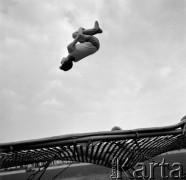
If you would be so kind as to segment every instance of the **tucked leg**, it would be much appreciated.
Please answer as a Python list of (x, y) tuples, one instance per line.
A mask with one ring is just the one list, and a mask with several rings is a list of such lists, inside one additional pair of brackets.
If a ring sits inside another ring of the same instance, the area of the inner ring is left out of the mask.
[[(99, 25), (98, 21), (95, 21), (94, 27), (90, 29), (86, 29), (82, 28), (82, 33), (85, 35), (94, 35), (100, 33), (102, 33), (102, 31), (99, 27)], [(73, 33), (72, 36), (74, 39), (75, 39), (78, 33), (78, 31), (77, 31)]]

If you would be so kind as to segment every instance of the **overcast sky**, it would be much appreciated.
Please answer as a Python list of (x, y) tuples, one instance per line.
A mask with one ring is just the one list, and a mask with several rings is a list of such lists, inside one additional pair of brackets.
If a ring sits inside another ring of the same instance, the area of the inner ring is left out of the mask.
[[(16, 141), (54, 136), (73, 133), (102, 131), (109, 130), (116, 125), (124, 129), (133, 129), (137, 128), (172, 125), (179, 122), (186, 113), (186, 71), (185, 48), (184, 0), (178, 0), (98, 0), (0, 0), (0, 142)], [(67, 55), (66, 47), (72, 40), (71, 34), (80, 27), (89, 28), (93, 27), (95, 19), (99, 21), (104, 33), (96, 35), (100, 42), (101, 46), (98, 52), (74, 64), (73, 69), (67, 72), (60, 71), (59, 68), (62, 57)]]

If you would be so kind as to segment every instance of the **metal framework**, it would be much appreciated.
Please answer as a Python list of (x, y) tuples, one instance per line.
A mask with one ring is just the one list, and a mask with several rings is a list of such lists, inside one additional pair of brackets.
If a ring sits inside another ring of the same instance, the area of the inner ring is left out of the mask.
[(182, 149), (186, 149), (186, 115), (179, 124), (163, 127), (149, 128), (130, 130), (105, 131), (103, 132), (87, 133), (73, 134), (53, 137), (51, 138), (40, 139), (28, 141), (17, 142), (0, 144), (0, 169), (4, 169), (12, 167), (39, 163), (43, 162), (44, 163), (51, 162), (55, 160), (73, 161), (91, 163), (108, 167), (111, 167), (111, 161), (115, 158), (119, 159), (123, 169), (128, 170), (132, 168), (139, 162), (143, 162), (163, 153), (170, 151)]

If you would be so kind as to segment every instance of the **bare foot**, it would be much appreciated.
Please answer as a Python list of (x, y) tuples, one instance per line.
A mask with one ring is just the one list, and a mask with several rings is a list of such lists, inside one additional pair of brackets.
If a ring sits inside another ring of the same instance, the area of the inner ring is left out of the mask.
[(95, 29), (99, 29), (99, 25), (98, 21), (95, 21), (94, 27)]
[(97, 33), (102, 33), (103, 32), (101, 28), (100, 29), (98, 21), (95, 21), (94, 28), (97, 29)]

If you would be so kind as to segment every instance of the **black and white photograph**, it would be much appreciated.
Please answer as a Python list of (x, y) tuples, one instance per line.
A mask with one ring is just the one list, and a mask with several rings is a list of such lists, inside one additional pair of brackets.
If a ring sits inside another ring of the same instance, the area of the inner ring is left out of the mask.
[(185, 12), (185, 0), (31, 0), (0, 0), (0, 180), (79, 180), (148, 179), (186, 179), (186, 50), (185, 33), (186, 29)]

